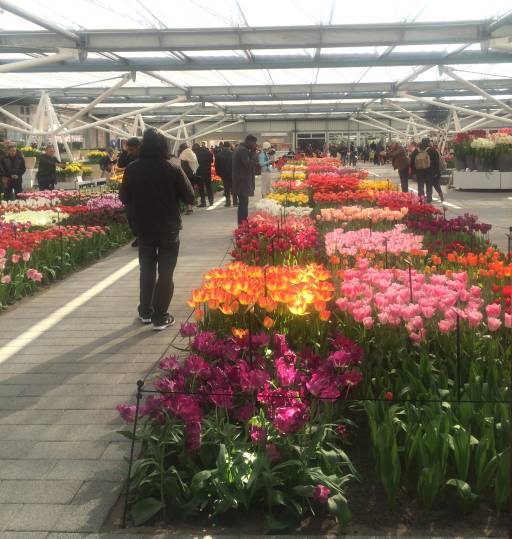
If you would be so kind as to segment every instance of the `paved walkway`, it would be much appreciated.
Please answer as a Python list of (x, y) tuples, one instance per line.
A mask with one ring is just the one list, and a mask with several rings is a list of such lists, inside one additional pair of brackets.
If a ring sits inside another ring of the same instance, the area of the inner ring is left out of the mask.
[(128, 246), (120, 249), (107, 258), (11, 308), (0, 317), (0, 539), (83, 537), (63, 532), (98, 532), (119, 494), (125, 475), (124, 457), (128, 450), (127, 440), (116, 433), (121, 425), (115, 406), (133, 396), (136, 382), (166, 351), (180, 324), (190, 313), (186, 301), (193, 287), (198, 286), (204, 272), (221, 263), (231, 244), (231, 236), (235, 223), (236, 209), (221, 206), (211, 211), (197, 209), (193, 216), (185, 217), (180, 256), (175, 276), (176, 289), (171, 309), (178, 322), (174, 328), (158, 333), (140, 325), (135, 319), (138, 291), (138, 269), (135, 250)]

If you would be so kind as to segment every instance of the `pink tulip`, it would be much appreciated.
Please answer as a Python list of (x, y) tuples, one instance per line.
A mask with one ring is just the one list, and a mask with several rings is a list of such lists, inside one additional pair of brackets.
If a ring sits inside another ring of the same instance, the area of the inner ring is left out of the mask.
[(1, 284), (5, 284), (6, 285), (11, 283), (11, 279), (10, 275), (5, 275), (1, 277), (0, 282)]
[(492, 303), (488, 305), (487, 305), (485, 309), (488, 317), (493, 317), (495, 318), (500, 316), (501, 312), (501, 305), (496, 303)]
[(17, 264), (19, 262), (20, 258), (20, 256), (16, 254), (12, 254), (11, 257), (11, 261), (13, 264)]
[(493, 317), (488, 317), (487, 322), (488, 329), (492, 332), (496, 331), (501, 327), (502, 323), (500, 319)]
[(449, 320), (443, 319), (445, 320), (440, 320), (438, 323), (439, 330), (443, 333), (447, 333), (453, 330), (455, 326), (455, 322), (453, 320)]
[(505, 313), (504, 318), (504, 326), (509, 329), (512, 328), (512, 314)]

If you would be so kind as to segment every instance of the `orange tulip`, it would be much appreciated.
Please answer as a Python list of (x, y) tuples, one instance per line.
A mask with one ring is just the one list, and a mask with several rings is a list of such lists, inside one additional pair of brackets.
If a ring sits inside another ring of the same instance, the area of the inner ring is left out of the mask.
[(324, 310), (319, 313), (319, 315), (320, 319), (325, 322), (329, 320), (331, 315), (331, 311), (327, 310)]
[(241, 339), (245, 337), (249, 333), (247, 329), (239, 328), (232, 328), (232, 333), (235, 338), (237, 338)]
[(263, 325), (266, 329), (270, 329), (274, 325), (275, 321), (271, 318), (269, 316), (265, 316), (265, 317), (263, 320)]

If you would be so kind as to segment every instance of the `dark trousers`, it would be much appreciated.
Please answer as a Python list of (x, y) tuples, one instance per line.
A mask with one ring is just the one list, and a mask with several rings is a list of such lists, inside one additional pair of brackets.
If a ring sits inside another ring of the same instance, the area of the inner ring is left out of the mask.
[(214, 198), (212, 185), (211, 176), (207, 177), (201, 177), (197, 176), (198, 180), (197, 182), (201, 201), (201, 204), (206, 204), (205, 188), (206, 189), (206, 193), (210, 205), (213, 204)]
[(156, 245), (146, 243), (139, 238), (140, 289), (139, 314), (144, 317), (150, 317), (154, 323), (161, 323), (165, 318), (174, 292), (173, 273), (176, 266), (180, 244), (178, 236)]
[(401, 186), (401, 191), (405, 193), (408, 192), (408, 178), (409, 176), (408, 171), (409, 173), (408, 168), (404, 168), (399, 170), (399, 174)]
[(425, 190), (426, 192), (426, 198), (427, 202), (431, 202), (432, 200), (433, 179), (431, 175), (417, 172), (418, 196), (425, 196)]
[(237, 195), (233, 192), (232, 191), (232, 178), (230, 177), (222, 177), (223, 184), (224, 188), (224, 193), (226, 201), (226, 204), (231, 204), (231, 195), (233, 200), (233, 204), (237, 204)]
[(38, 185), (39, 191), (48, 190), (53, 190), (55, 186), (55, 180), (50, 180), (52, 179), (46, 180), (41, 179), (39, 180), (38, 181)]
[(249, 197), (244, 195), (238, 195), (238, 209), (237, 213), (238, 219), (238, 223), (239, 225), (248, 218), (248, 213)]
[(438, 194), (440, 199), (443, 200), (444, 200), (444, 196), (442, 190), (440, 182), (440, 176), (438, 175), (439, 176), (434, 176), (432, 180), (432, 185)]
[(10, 178), (7, 184), (4, 188), (4, 200), (8, 201), (12, 201), (17, 199), (17, 195), (22, 191), (22, 178), (20, 177), (16, 179)]

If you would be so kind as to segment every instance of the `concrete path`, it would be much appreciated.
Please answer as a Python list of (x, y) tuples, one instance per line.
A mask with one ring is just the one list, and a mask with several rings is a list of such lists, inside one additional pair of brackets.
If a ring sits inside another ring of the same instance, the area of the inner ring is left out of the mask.
[(119, 494), (125, 475), (124, 457), (128, 450), (127, 440), (116, 433), (122, 425), (114, 406), (133, 397), (136, 381), (166, 352), (173, 337), (190, 312), (186, 302), (191, 290), (200, 284), (203, 273), (221, 263), (231, 245), (231, 236), (236, 220), (236, 208), (224, 208), (223, 204), (212, 211), (197, 209), (193, 215), (185, 217), (178, 265), (175, 275), (176, 290), (171, 309), (177, 320), (175, 327), (159, 333), (141, 325), (135, 318), (138, 295), (138, 268), (135, 249), (128, 246), (120, 249), (107, 258), (36, 295), (23, 301), (0, 316), (0, 539), (19, 537), (23, 539), (69, 537), (63, 532), (98, 532)]

